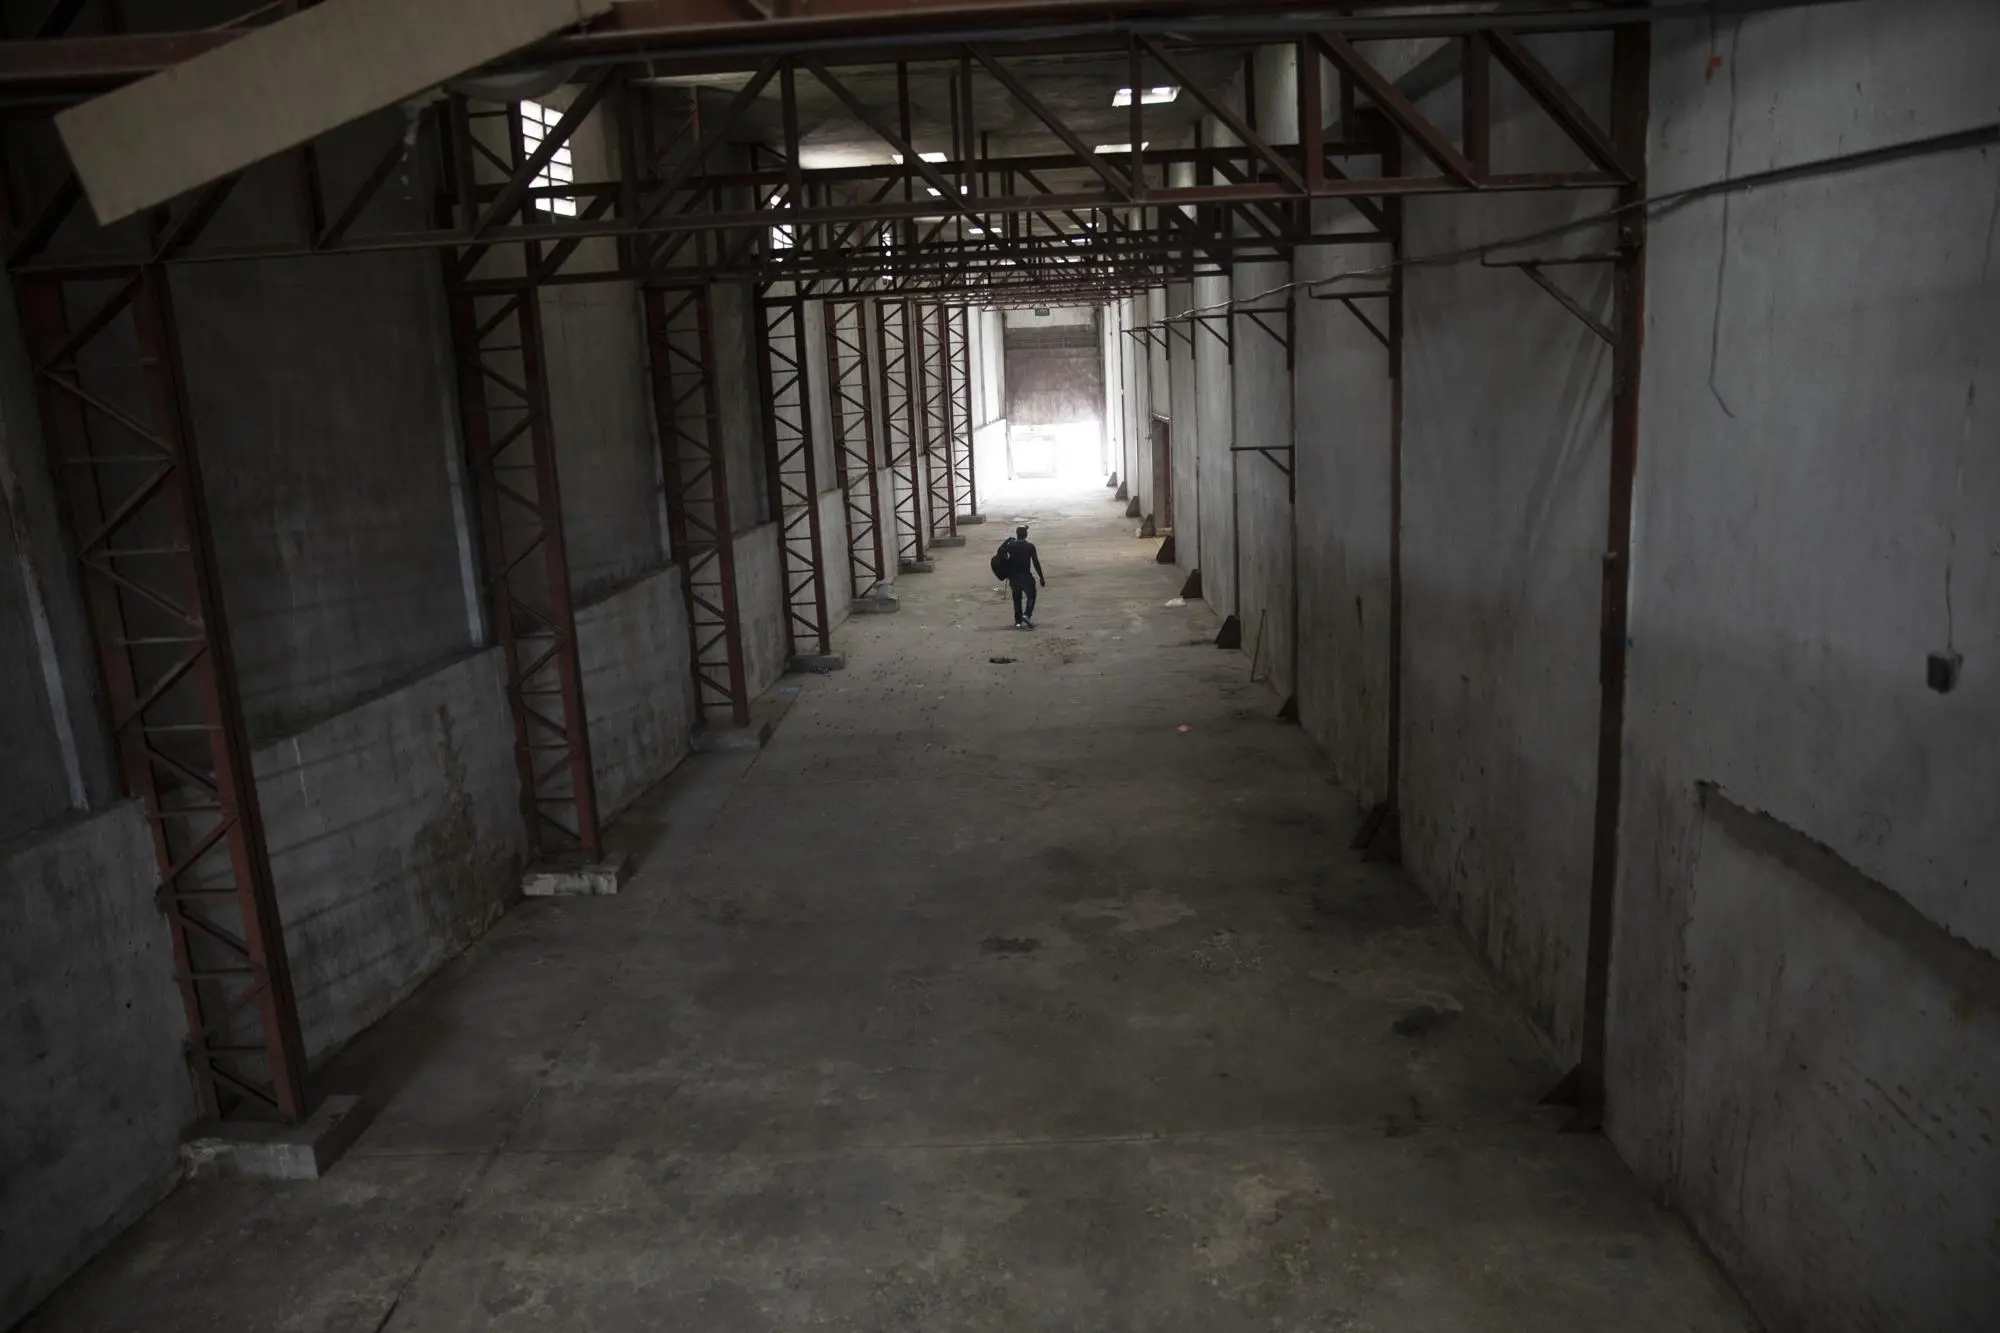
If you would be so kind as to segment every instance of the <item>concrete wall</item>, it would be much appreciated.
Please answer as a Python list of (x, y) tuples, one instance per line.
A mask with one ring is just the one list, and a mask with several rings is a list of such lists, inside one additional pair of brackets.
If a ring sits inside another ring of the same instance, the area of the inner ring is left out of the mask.
[[(385, 255), (176, 268), (173, 288), (221, 578), (255, 749), (252, 757), (307, 1048), (320, 1059), (375, 1021), (492, 921), (514, 897), (526, 844), (500, 656), (482, 638), (439, 270), (433, 257)], [(0, 949), (8, 1002), (6, 1081), (0, 1163), (6, 1186), (0, 1324), (11, 1321), (172, 1181), (175, 1140), (196, 1109), (178, 1045), (184, 1023), (166, 959), (168, 937), (150, 897), (156, 874), (136, 806), (118, 800), (71, 554), (63, 545), (18, 327), (10, 309), (0, 323), (0, 732), (8, 748), (0, 804), (5, 893), (21, 925)], [(601, 804), (608, 815), (668, 772), (686, 752), (692, 702), (678, 573), (666, 564), (657, 458), (632, 290), (614, 286), (549, 291), (543, 309), (552, 411)], [(763, 484), (744, 302), (725, 299), (718, 327), (726, 431), (739, 486), (755, 497)], [(218, 239), (268, 240), (292, 206), (281, 167), (248, 175), (216, 222)], [(430, 196), (421, 149), (362, 224), (417, 223)], [(395, 125), (376, 120), (337, 136), (322, 157), (333, 181), (357, 173)], [(123, 402), (112, 345), (92, 365)]]
[(607, 816), (620, 810), (664, 776), (688, 753), (696, 718), (693, 680), (688, 661), (687, 610), (678, 567), (671, 567), (613, 592), (577, 614), (579, 652), (599, 804)]
[[(1203, 573), (1204, 599), (1222, 615), (1234, 614), (1239, 610), (1235, 578), (1235, 458), (1230, 451), (1234, 441), (1234, 393), (1228, 349), (1217, 337), (1217, 327), (1197, 325), (1194, 333), (1193, 388), (1195, 431), (1200, 446), (1196, 465), (1197, 505), (1200, 518), (1196, 563)], [(1192, 280), (1195, 307), (1209, 307), (1229, 300), (1229, 279), (1203, 276)]]
[(572, 587), (588, 599), (662, 567), (668, 557), (661, 470), (646, 367), (642, 319), (634, 286), (627, 282), (545, 288), (541, 296), (551, 411), (557, 450)]
[(318, 1059), (384, 1015), (435, 968), (482, 932), (518, 893), (517, 873), (526, 848), (501, 654), (490, 651), (460, 660), (413, 683), (255, 750), (253, 762), (308, 1057)]
[[(2000, 200), (1991, 150), (1910, 160), (1701, 202), (1655, 220), (1650, 250), (1609, 1085), (1609, 1131), (1620, 1152), (1685, 1213), (1773, 1330), (1984, 1327), (2000, 1300), (1990, 1221), (2000, 1173), (1991, 1124), (2000, 1096), (2000, 900), (1985, 889), (1999, 852), (2000, 695), (1986, 663), (2000, 648), (2000, 457), (1990, 448), (2000, 320), (1992, 225)], [(1596, 769), (1597, 661), (1611, 388), (1604, 345), (1518, 273), (1463, 262), (1409, 270), (1404, 433), (1404, 859), (1518, 997), (1559, 1061), (1577, 1053)], [(1301, 299), (1296, 374), (1258, 363), (1259, 333), (1237, 320), (1235, 367), (1212, 336), (1167, 358), (1181, 487), (1178, 552), (1219, 610), (1254, 610), (1289, 592), (1276, 497), (1259, 490), (1263, 460), (1226, 450), (1279, 434), (1286, 390), (1296, 395), (1301, 718), (1345, 784), (1371, 803), (1385, 794), (1390, 390), (1385, 349), (1340, 305)], [(2000, 12), (1968, 0), (1923, 11), (1875, 3), (1657, 29), (1650, 157), (1655, 192), (1990, 123)], [(1410, 199), (1409, 252), (1439, 253), (1536, 230), (1604, 207), (1605, 195)], [(1497, 171), (1581, 164), (1553, 126), (1503, 77), (1494, 140)], [(1600, 119), (1608, 109), (1601, 38), (1529, 41)], [(1302, 278), (1376, 265), (1385, 253), (1362, 246), (1299, 252)], [(1586, 266), (1554, 273), (1588, 310), (1609, 315), (1609, 281)], [(1281, 52), (1256, 60), (1259, 109), (1287, 106), (1289, 70)], [(1960, 653), (1963, 679), (1946, 695), (1926, 688), (1927, 656)], [(1542, 254), (1606, 249), (1607, 236), (1590, 228), (1538, 247)], [(1457, 88), (1431, 78), (1426, 113), (1455, 125)], [(1326, 204), (1320, 225), (1352, 230), (1352, 209)], [(1169, 308), (1223, 299), (1211, 278)], [(1272, 285), (1239, 269), (1236, 295)]]
[(148, 1208), (174, 1181), (179, 1133), (197, 1109), (181, 1053), (186, 1031), (172, 969), (170, 940), (151, 898), (157, 880), (147, 826), (137, 803), (121, 802), (0, 855), (0, 888), (7, 900), (8, 929), (0, 939), (0, 1068), (0, 1182), (0, 1326), (10, 1327), (58, 1282)]
[[(1669, 1181), (1707, 1241), (1775, 1329), (1987, 1328), (2000, 1301), (1992, 1222), (2000, 1181), (1992, 1118), (2000, 1114), (2000, 900), (1991, 887), (2000, 852), (2000, 677), (2000, 455), (1995, 449), (2000, 367), (1999, 181), (1993, 149), (1896, 163), (1702, 203), (1657, 224), (1651, 238), (1619, 914), (1611, 1024), (1611, 1134), (1647, 1177)], [(1656, 191), (1992, 122), (2000, 10), (1962, 0), (1915, 9), (1879, 3), (1721, 23), (1662, 27), (1657, 37), (1651, 164)], [(1959, 688), (1942, 696), (1926, 688), (1926, 654), (1956, 649), (1966, 664)], [(1734, 76), (1707, 80), (1700, 65), (1714, 49)]]
[[(178, 267), (171, 274), (194, 432), (201, 450), (218, 561), (247, 721), (258, 739), (285, 735), (365, 695), (395, 684), (474, 644), (454, 494), (458, 433), (449, 336), (436, 257), (414, 252)], [(248, 173), (212, 226), (217, 239), (254, 240), (282, 236), (292, 208), (287, 171), (280, 165)], [(389, 183), (362, 226), (424, 225), (432, 184), (421, 166)], [(352, 127), (329, 142), (326, 166), (336, 181), (392, 136), (401, 119), (393, 114)]]
[[(1301, 724), (1329, 756), (1336, 779), (1370, 806), (1387, 797), (1388, 618), (1390, 603), (1390, 390), (1388, 350), (1343, 304), (1301, 295), (1297, 309), (1301, 369), (1295, 377), (1300, 669), (1298, 688)], [(1296, 261), (1302, 279), (1376, 266), (1390, 258), (1387, 245), (1304, 249)], [(1378, 328), (1387, 328), (1384, 301), (1360, 303)], [(1332, 205), (1322, 212), (1321, 226), (1339, 226)]]
[[(1177, 564), (1186, 572), (1200, 568), (1203, 532), (1198, 473), (1203, 444), (1200, 434), (1195, 375), (1195, 350), (1189, 335), (1200, 336), (1191, 323), (1183, 321), (1171, 326), (1168, 350), (1168, 393), (1173, 433), (1174, 526)], [(1179, 283), (1169, 288), (1168, 315), (1185, 315), (1192, 306), (1192, 283)]]
[[(1286, 349), (1273, 333), (1286, 333), (1283, 313), (1232, 319), (1233, 356), (1231, 440), (1239, 448), (1267, 447), (1273, 454), (1239, 453), (1232, 455), (1240, 585), (1234, 610), (1241, 616), (1245, 644), (1280, 698), (1292, 693), (1293, 548), (1291, 484), (1284, 470), (1292, 465), (1292, 378)], [(1267, 310), (1282, 307), (1283, 297), (1250, 300), (1290, 279), (1289, 264), (1246, 263), (1238, 265), (1232, 277), (1233, 294), (1251, 309)]]
[(1007, 374), (1005, 417), (1014, 426), (1036, 426), (1099, 422), (1102, 418), (1101, 406), (1105, 391), (1105, 367), (1097, 340), (1087, 327), (1066, 326), (1060, 330), (1010, 330), (1006, 344)]
[[(1407, 273), (1404, 438), (1404, 763), (1402, 832), (1406, 862), (1465, 926), (1490, 963), (1519, 995), (1560, 1060), (1578, 1053), (1595, 785), (1599, 614), (1608, 481), (1610, 361), (1607, 345), (1520, 273), (1474, 263), (1416, 267)], [(1406, 207), (1406, 245), (1415, 254), (1445, 252), (1513, 236), (1600, 210), (1611, 201), (1599, 193), (1410, 200)], [(1496, 86), (1495, 170), (1524, 161), (1561, 161), (1562, 138), (1509, 80)], [(1536, 48), (1602, 122), (1607, 114), (1605, 38), (1544, 41)], [(1559, 274), (1588, 307), (1608, 317), (1609, 284), (1601, 267)], [(1424, 103), (1435, 118), (1456, 118), (1456, 86)]]

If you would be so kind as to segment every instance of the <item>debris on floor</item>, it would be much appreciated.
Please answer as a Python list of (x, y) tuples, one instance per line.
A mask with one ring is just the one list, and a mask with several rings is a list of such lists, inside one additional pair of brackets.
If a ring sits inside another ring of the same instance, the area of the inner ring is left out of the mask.
[(996, 656), (989, 658), (989, 663), (1002, 665), (1016, 663), (1018, 659), (1002, 656)]

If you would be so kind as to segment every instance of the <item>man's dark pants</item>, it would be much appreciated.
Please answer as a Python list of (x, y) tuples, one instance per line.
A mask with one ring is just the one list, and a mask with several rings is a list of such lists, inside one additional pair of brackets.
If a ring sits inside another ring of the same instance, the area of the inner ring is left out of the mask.
[(1037, 597), (1036, 582), (1031, 574), (1014, 574), (1010, 579), (1015, 619), (1017, 623), (1025, 619), (1032, 619)]

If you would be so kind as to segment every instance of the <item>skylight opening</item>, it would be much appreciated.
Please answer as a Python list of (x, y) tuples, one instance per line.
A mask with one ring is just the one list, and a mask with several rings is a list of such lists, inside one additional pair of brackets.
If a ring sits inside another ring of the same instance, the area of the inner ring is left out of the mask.
[[(1140, 99), (1141, 105), (1167, 104), (1176, 101), (1180, 93), (1180, 87), (1171, 85), (1161, 85), (1147, 88), (1142, 91)], [(1129, 87), (1121, 87), (1114, 95), (1113, 106), (1122, 108), (1131, 106), (1133, 90)]]
[[(525, 99), (520, 103), (521, 129), (525, 153), (532, 156), (552, 134), (562, 119), (561, 110)], [(548, 161), (534, 178), (533, 187), (551, 189), (573, 185), (575, 179), (571, 145), (566, 141), (553, 151)], [(535, 197), (538, 206), (555, 215), (574, 217), (579, 211), (576, 197), (548, 195)]]

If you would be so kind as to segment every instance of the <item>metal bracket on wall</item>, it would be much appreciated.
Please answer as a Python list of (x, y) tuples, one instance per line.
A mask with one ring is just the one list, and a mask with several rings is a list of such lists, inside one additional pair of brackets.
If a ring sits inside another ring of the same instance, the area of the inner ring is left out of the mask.
[(1542, 271), (1545, 267), (1616, 263), (1622, 257), (1615, 253), (1521, 260), (1482, 260), (1482, 267), (1517, 269), (1541, 288), (1608, 345), (1615, 345), (1616, 339), (1610, 327), (1583, 307), (1579, 301)]
[(1230, 453), (1254, 453), (1262, 455), (1275, 466), (1288, 478), (1293, 474), (1292, 458), (1295, 454), (1295, 447), (1287, 445), (1279, 446), (1231, 446)]
[[(1288, 370), (1295, 367), (1296, 304), (1290, 298), (1281, 306), (1233, 308), (1229, 314), (1246, 319), (1271, 337), (1286, 353)], [(1282, 326), (1274, 326), (1273, 317), (1283, 316)]]
[(1386, 349), (1390, 346), (1391, 340), (1387, 331), (1377, 324), (1355, 303), (1361, 300), (1376, 299), (1389, 300), (1394, 294), (1387, 290), (1323, 294), (1315, 292), (1310, 293), (1310, 299), (1337, 303), (1343, 305), (1364, 328)]
[[(1196, 326), (1216, 339), (1227, 353), (1233, 353), (1232, 336), (1232, 321), (1229, 312), (1215, 313), (1200, 313), (1189, 316), (1187, 321), (1191, 326)], [(1192, 330), (1188, 335), (1191, 348), (1194, 341)]]

